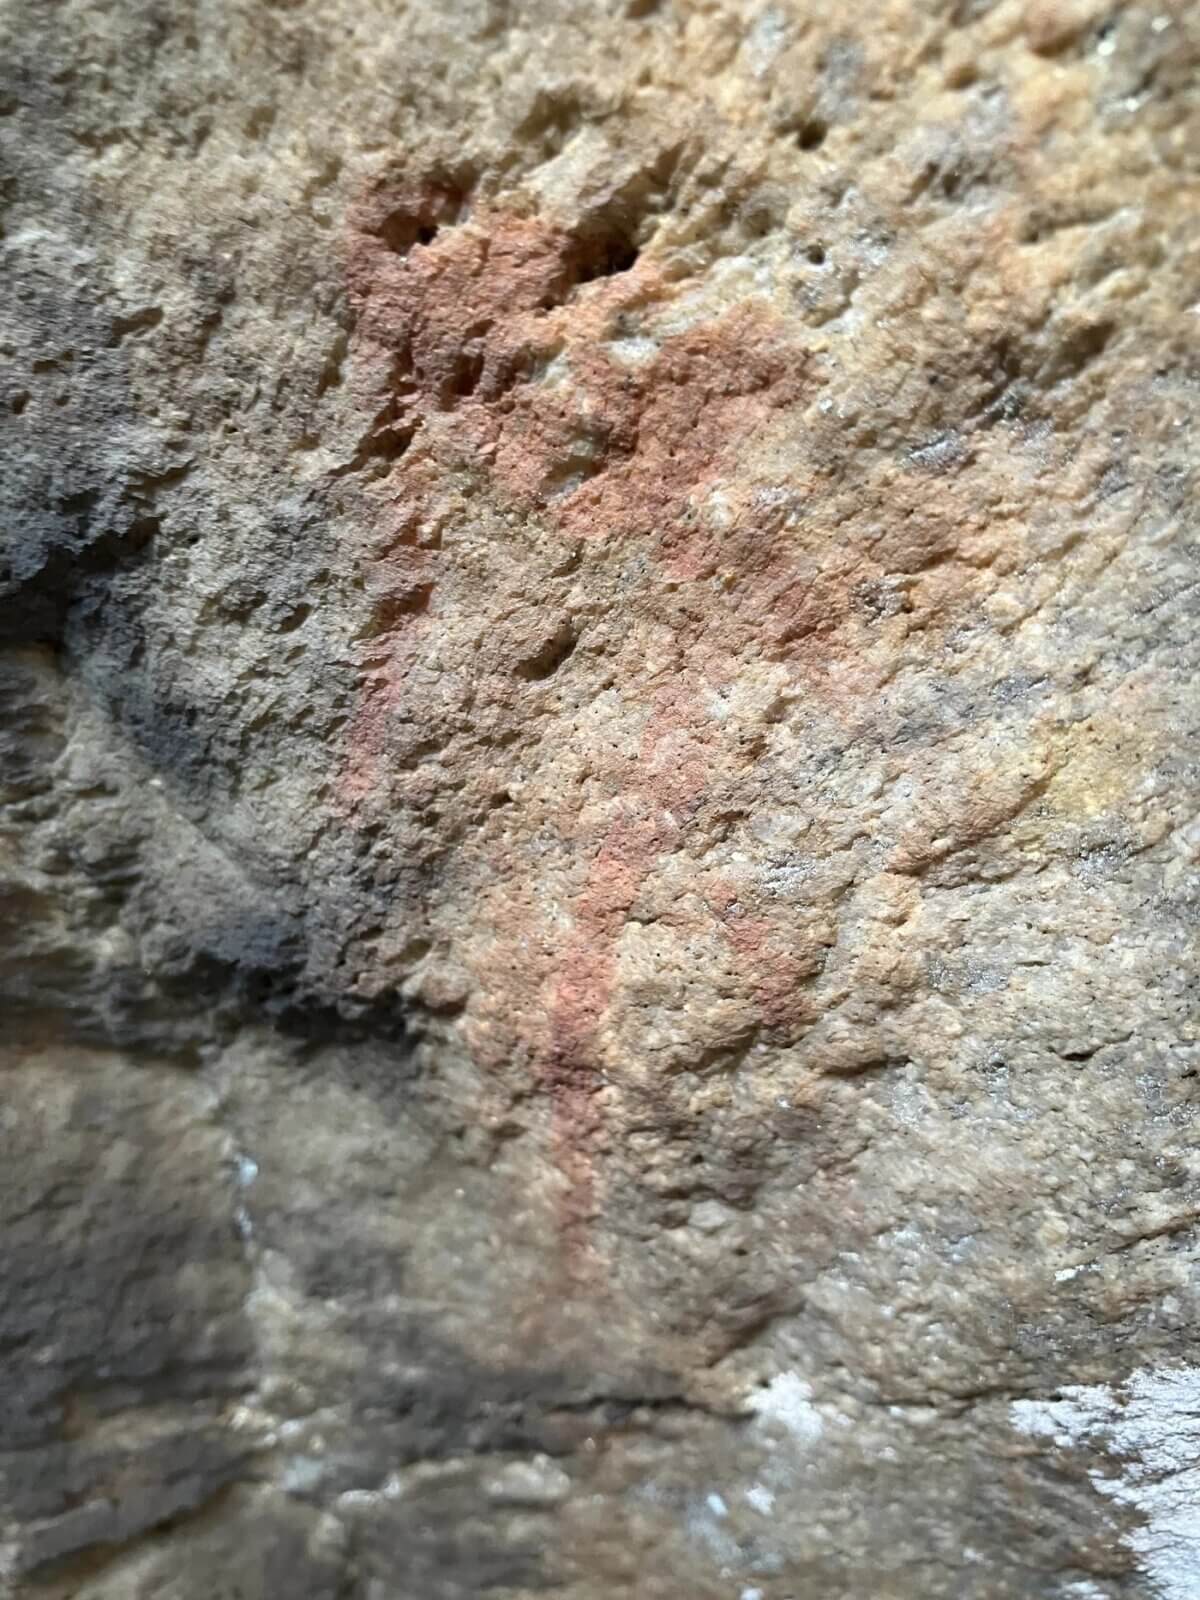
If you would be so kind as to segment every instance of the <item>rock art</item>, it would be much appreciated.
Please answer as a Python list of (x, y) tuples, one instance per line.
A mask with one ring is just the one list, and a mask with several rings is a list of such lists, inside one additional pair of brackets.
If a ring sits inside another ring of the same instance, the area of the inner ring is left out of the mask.
[(1200, 1274), (1196, 964), (1200, 803), (1195, 442), (1200, 402), (1200, 8), (1183, 0), (894, 0), (836, 9), (801, 0), (204, 0), (3, 2), (0, 60), (0, 416), (5, 434), (0, 588), (3, 1156), (0, 1166), (0, 1589), (20, 1600), (610, 1600), (1177, 1600), (1200, 1591), (1194, 1438)]

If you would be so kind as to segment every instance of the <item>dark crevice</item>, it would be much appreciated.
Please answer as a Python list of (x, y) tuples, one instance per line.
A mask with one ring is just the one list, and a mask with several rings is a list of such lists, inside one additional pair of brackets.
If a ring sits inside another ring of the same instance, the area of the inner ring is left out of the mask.
[(544, 504), (565, 496), (602, 473), (606, 466), (605, 452), (601, 451), (568, 455), (547, 474), (540, 487), (540, 498)]
[(474, 174), (461, 175), (432, 181), (423, 186), (419, 199), (401, 204), (386, 213), (373, 230), (389, 250), (404, 257), (416, 246), (427, 247), (433, 244), (443, 228), (454, 226), (465, 220), (474, 188)]
[(112, 346), (120, 344), (127, 336), (154, 328), (162, 322), (164, 313), (161, 307), (154, 306), (142, 309), (126, 316), (113, 317), (109, 341)]
[(578, 643), (577, 636), (569, 629), (564, 627), (557, 632), (532, 655), (517, 663), (516, 675), (526, 681), (536, 682), (548, 679), (571, 657)]
[(1007, 337), (1001, 336), (989, 349), (982, 364), (981, 374), (985, 387), (973, 412), (965, 421), (979, 429), (986, 429), (1014, 419), (1021, 414), (1025, 399), (1020, 358)]
[(369, 637), (376, 637), (390, 633), (410, 618), (428, 611), (433, 589), (432, 583), (421, 583), (413, 586), (399, 593), (387, 597), (377, 605), (371, 619)]
[[(193, 1498), (165, 1512), (147, 1524), (131, 1527), (127, 1532), (119, 1526), (119, 1515), (114, 1507), (112, 1518), (117, 1525), (105, 1537), (97, 1537), (73, 1550), (44, 1555), (35, 1543), (21, 1554), (21, 1571), (39, 1583), (79, 1583), (98, 1576), (117, 1558), (127, 1553), (132, 1545), (169, 1534), (212, 1513), (228, 1497), (235, 1485), (227, 1478), (223, 1481), (197, 1483), (191, 1493)], [(185, 1485), (175, 1491), (181, 1498), (189, 1493)], [(52, 1523), (46, 1533), (53, 1538)]]
[(410, 1038), (407, 1009), (398, 996), (390, 993), (371, 1000), (322, 993), (303, 978), (301, 950), (282, 952), (278, 965), (255, 965), (193, 948), (171, 974), (155, 973), (163, 997), (206, 1004), (215, 1036), (221, 1036), (247, 1022), (267, 1023), (280, 1033), (308, 1045), (359, 1043), (370, 1040), (399, 1044)]
[(93, 532), (92, 525), (99, 517), (99, 495), (86, 491), (59, 502), (59, 515), (76, 518), (75, 538), (52, 549), (36, 572), (24, 578), (0, 566), (0, 644), (59, 641), (72, 604), (88, 580), (107, 575), (143, 553), (162, 528), (160, 517), (139, 513), (127, 502), (119, 508), (114, 524)]
[(619, 1393), (584, 1396), (576, 1400), (562, 1401), (547, 1410), (550, 1416), (556, 1412), (593, 1418), (601, 1427), (621, 1427), (635, 1420), (637, 1412), (648, 1412), (655, 1416), (683, 1413), (726, 1421), (744, 1421), (752, 1414), (745, 1406), (714, 1406), (676, 1392), (660, 1395)]
[(565, 254), (561, 272), (553, 288), (542, 300), (542, 309), (548, 311), (566, 302), (577, 289), (592, 282), (630, 271), (637, 263), (639, 252), (632, 229), (614, 224), (584, 234), (575, 240)]
[(1090, 365), (1104, 353), (1115, 332), (1115, 324), (1109, 320), (1078, 327), (1067, 336), (1052, 354), (1039, 375), (1042, 382), (1048, 385), (1079, 377)]
[(291, 633), (300, 627), (311, 614), (311, 608), (308, 604), (301, 602), (294, 607), (279, 624), (277, 631), (281, 634)]
[(473, 341), (456, 352), (452, 372), (444, 388), (443, 398), (443, 409), (451, 409), (457, 400), (468, 398), (475, 393), (483, 376), (485, 361), (485, 352), (482, 345)]
[(345, 331), (339, 331), (332, 341), (319, 377), (316, 392), (318, 398), (330, 390), (339, 386), (343, 380), (343, 365), (350, 345)]
[(402, 209), (390, 214), (380, 225), (379, 235), (388, 249), (399, 255), (406, 255), (416, 243), (429, 244), (436, 235), (437, 229), (429, 224), (421, 224), (406, 210)]
[(548, 162), (563, 148), (584, 121), (584, 107), (576, 91), (569, 87), (565, 89), (543, 89), (538, 91), (529, 110), (514, 130), (521, 144), (539, 146), (541, 159)]
[(335, 479), (362, 472), (368, 476), (382, 476), (407, 453), (420, 421), (404, 409), (400, 397), (393, 396), (381, 410), (350, 461), (332, 470), (330, 477)]
[(956, 202), (965, 199), (967, 195), (987, 187), (991, 177), (989, 158), (985, 152), (955, 147), (939, 159), (927, 161), (913, 179), (909, 192), (909, 200), (913, 201), (927, 195), (935, 201)]
[(602, 277), (607, 277), (630, 271), (638, 260), (639, 251), (632, 237), (620, 230), (616, 230), (582, 241), (578, 251), (574, 275), (575, 286), (590, 282)]

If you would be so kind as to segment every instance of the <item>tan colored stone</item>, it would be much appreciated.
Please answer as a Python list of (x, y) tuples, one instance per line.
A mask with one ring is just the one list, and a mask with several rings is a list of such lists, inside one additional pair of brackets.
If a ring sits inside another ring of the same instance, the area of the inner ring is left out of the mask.
[(1194, 1475), (1162, 1443), (1188, 1434), (1196, 1310), (1194, 938), (1198, 799), (1195, 585), (1197, 7), (966, 1), (824, 8), (799, 0), (464, 1), (218, 0), (192, 7), (3, 5), (4, 307), (3, 895), (11, 926), (1, 955), (11, 1067), (3, 1340), (15, 1354), (1, 1463), (4, 1580), (24, 1600), (233, 1594), (302, 1600), (608, 1599), (1189, 1600), (1200, 1565), (1182, 1504)]

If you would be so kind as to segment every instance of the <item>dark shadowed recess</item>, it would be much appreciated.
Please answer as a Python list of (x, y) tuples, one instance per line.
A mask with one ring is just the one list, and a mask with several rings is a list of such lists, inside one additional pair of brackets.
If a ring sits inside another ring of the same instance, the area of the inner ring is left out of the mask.
[[(27, 1573), (50, 1569), (92, 1547), (116, 1547), (166, 1520), (196, 1510), (244, 1471), (247, 1444), (222, 1426), (222, 1407), (248, 1387), (252, 1343), (242, 1307), (249, 1280), (239, 1241), (230, 1225), (230, 1196), (217, 1154), (221, 1136), (214, 1130), (181, 1142), (177, 1126), (185, 1104), (187, 1080), (134, 1068), (110, 1056), (85, 1054), (7, 1069), (4, 1092), (11, 1114), (0, 1136), (0, 1246), (5, 1288), (0, 1307), (0, 1340), (5, 1376), (0, 1397), (0, 1504), (23, 1525), (17, 1544), (18, 1567)], [(155, 1419), (141, 1435), (109, 1423), (130, 1415)]]
[[(190, 488), (191, 461), (138, 419), (128, 383), (126, 343), (155, 322), (119, 316), (104, 284), (49, 248), (16, 281), (6, 326), (13, 393), (4, 395), (5, 472), (0, 476), (0, 670), (15, 692), (0, 705), (0, 727), (10, 780), (23, 772), (18, 803), (38, 790), (53, 811), (51, 765), (58, 754), (21, 682), (30, 647), (51, 653), (59, 677), (81, 681), (149, 766), (198, 807), (220, 802), (238, 763), (228, 707), (184, 704), (159, 685), (146, 612), (164, 580), (160, 557), (184, 535), (170, 516)], [(0, 986), (9, 1026), (25, 1036), (88, 1039), (183, 1052), (250, 1017), (315, 1043), (368, 1037), (403, 1039), (406, 1019), (394, 997), (364, 1003), (326, 991), (306, 976), (306, 928), (300, 884), (269, 882), (247, 891), (245, 905), (194, 901), (151, 972), (141, 964), (91, 969), (80, 944), (37, 963), (0, 962)], [(80, 873), (94, 935), (105, 920), (153, 926), (159, 910), (146, 875), (136, 817), (122, 818), (120, 837), (90, 837), (86, 853), (65, 848), (60, 828), (50, 842), (51, 871), (65, 894)], [(295, 597), (312, 592), (322, 544), (316, 508), (299, 496), (282, 506), (229, 593), (242, 596), (274, 632), (287, 632), (296, 615)], [(20, 884), (0, 889), (0, 922), (14, 933), (43, 911)], [(296, 684), (296, 699), (311, 706), (310, 683), (337, 684), (337, 665), (328, 662)], [(354, 900), (365, 886), (347, 882), (344, 894)]]

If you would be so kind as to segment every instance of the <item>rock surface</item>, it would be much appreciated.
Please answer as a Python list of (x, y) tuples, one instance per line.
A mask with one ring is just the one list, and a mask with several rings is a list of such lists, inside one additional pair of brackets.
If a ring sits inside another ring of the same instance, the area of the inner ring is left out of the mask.
[(0, 1582), (23, 1600), (610, 1600), (1186, 1600), (1200, 1593), (1196, 962), (1200, 789), (1193, 461), (1200, 399), (1200, 8), (1183, 0), (891, 0), (839, 9), (802, 0), (153, 0), (4, 0), (0, 74), (3, 481), (3, 1035)]

